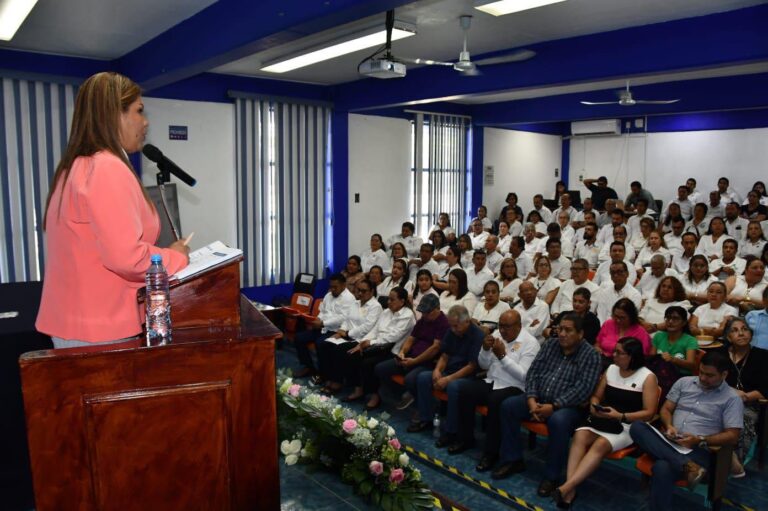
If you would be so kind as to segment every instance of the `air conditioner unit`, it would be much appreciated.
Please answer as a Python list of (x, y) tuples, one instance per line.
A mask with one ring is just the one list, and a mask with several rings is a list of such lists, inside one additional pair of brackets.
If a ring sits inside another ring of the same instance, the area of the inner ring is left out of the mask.
[(571, 123), (571, 129), (572, 135), (617, 135), (621, 134), (621, 121), (618, 119), (605, 119), (599, 120), (579, 121)]

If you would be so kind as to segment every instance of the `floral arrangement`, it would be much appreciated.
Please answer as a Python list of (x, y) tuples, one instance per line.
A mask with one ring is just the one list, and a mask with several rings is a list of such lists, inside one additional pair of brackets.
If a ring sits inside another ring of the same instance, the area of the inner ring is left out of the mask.
[(335, 400), (294, 382), (288, 374), (281, 372), (278, 376), (278, 399), (281, 442), (280, 449), (286, 465), (303, 463), (324, 467), (331, 470), (340, 471), (343, 481), (355, 487), (355, 492), (386, 511), (412, 511), (433, 508), (433, 499), (430, 491), (422, 481), (420, 471), (411, 465), (409, 457), (403, 451), (394, 429), (384, 421), (389, 417), (384, 413), (378, 419), (361, 414), (342, 406)]

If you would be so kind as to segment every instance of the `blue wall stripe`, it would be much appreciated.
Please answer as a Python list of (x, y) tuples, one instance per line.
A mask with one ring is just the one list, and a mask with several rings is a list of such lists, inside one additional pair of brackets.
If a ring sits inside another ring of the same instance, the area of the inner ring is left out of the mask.
[(570, 161), (570, 139), (565, 138), (562, 140), (561, 169), (561, 174), (559, 179), (566, 183), (570, 182), (569, 181)]

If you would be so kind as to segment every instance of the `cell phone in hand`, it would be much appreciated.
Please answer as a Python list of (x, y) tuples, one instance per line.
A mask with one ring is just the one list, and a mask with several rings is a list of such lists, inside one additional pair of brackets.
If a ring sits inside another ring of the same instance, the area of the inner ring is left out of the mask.
[(609, 411), (609, 408), (603, 406), (599, 404), (595, 404), (593, 403), (592, 405), (595, 410), (602, 413)]

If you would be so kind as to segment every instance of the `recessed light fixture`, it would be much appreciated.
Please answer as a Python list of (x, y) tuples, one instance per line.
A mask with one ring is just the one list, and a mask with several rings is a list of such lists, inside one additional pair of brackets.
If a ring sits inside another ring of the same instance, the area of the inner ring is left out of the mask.
[(38, 0), (0, 0), (0, 40), (10, 41), (11, 40)]
[(547, 5), (566, 1), (564, 0), (477, 0), (475, 3), (475, 8), (485, 12), (494, 16), (499, 16), (531, 9)]
[[(290, 58), (269, 64), (260, 70), (273, 73), (283, 73), (368, 48), (384, 45), (386, 41), (386, 30), (378, 30), (378, 25), (371, 34), (371, 30), (361, 33), (353, 34), (351, 39), (340, 42), (332, 43), (322, 48), (305, 52)], [(392, 33), (392, 41), (409, 37), (416, 34), (415, 25), (396, 21)]]

